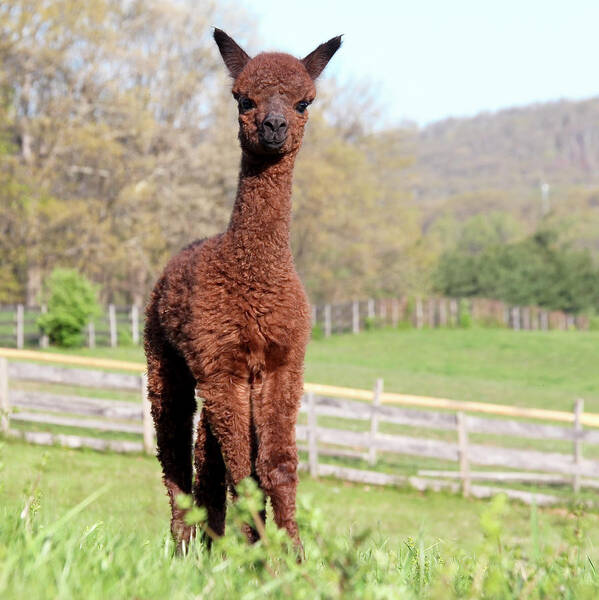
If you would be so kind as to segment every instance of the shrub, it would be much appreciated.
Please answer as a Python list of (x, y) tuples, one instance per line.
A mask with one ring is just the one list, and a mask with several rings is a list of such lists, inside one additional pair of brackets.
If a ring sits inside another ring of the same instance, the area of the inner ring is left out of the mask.
[(57, 268), (51, 274), (46, 283), (48, 294), (48, 312), (40, 316), (37, 322), (39, 327), (49, 338), (51, 343), (64, 347), (72, 347), (83, 343), (83, 330), (86, 323), (93, 317), (100, 313), (97, 298), (97, 288), (86, 278), (75, 270)]
[(315, 324), (312, 328), (312, 332), (311, 336), (313, 340), (320, 340), (324, 338), (324, 331), (321, 325), (319, 324)]
[(472, 323), (472, 318), (470, 312), (470, 304), (468, 300), (462, 297), (459, 301), (458, 312), (458, 316), (459, 326), (463, 328), (467, 328), (471, 327)]

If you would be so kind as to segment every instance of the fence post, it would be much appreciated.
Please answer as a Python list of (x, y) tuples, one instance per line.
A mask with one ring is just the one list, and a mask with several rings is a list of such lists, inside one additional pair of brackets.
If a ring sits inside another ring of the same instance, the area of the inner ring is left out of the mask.
[(370, 298), (369, 298), (367, 302), (367, 317), (370, 319), (374, 319), (375, 315), (375, 304), (374, 299)]
[(110, 340), (110, 346), (114, 348), (117, 346), (117, 332), (116, 313), (115, 304), (109, 304), (108, 311), (109, 328)]
[(9, 403), (8, 374), (8, 361), (5, 357), (0, 357), (0, 431), (5, 434), (8, 432), (10, 423), (9, 420), (9, 413), (10, 407)]
[(325, 337), (330, 337), (332, 332), (331, 315), (331, 304), (326, 304), (324, 308), (324, 331)]
[(458, 448), (459, 460), (460, 476), (462, 484), (462, 492), (464, 497), (468, 497), (470, 494), (471, 483), (469, 462), (468, 457), (468, 436), (466, 424), (466, 419), (464, 413), (460, 411), (456, 414), (456, 418), (458, 433)]
[(373, 398), (371, 409), (371, 418), (370, 441), (369, 446), (368, 461), (371, 466), (376, 465), (376, 447), (373, 445), (378, 432), (379, 418), (379, 408), (381, 401), (381, 395), (383, 391), (383, 379), (378, 378), (375, 383)]
[(139, 308), (135, 303), (131, 307), (131, 332), (132, 342), (134, 345), (138, 345), (140, 341), (139, 322)]
[(459, 325), (458, 312), (458, 303), (457, 299), (453, 298), (449, 302), (450, 321), (450, 325), (456, 327)]
[(435, 299), (431, 297), (427, 301), (427, 314), (426, 318), (427, 320), (427, 324), (429, 328), (435, 328), (436, 324), (436, 317), (435, 310), (436, 308), (435, 303), (436, 305)]
[(397, 298), (393, 298), (392, 301), (392, 327), (396, 328), (399, 324), (399, 301)]
[[(39, 343), (40, 348), (47, 348), (49, 345), (49, 338), (47, 334), (42, 332), (40, 336)], [(40, 308), (41, 314), (46, 314), (47, 312), (47, 305), (43, 304), (42, 304)]]
[(18, 349), (23, 349), (24, 345), (24, 306), (18, 303), (16, 313), (16, 344)]
[(352, 304), (352, 332), (355, 334), (359, 333), (360, 328), (359, 319), (359, 302), (355, 299)]
[(439, 298), (438, 303), (438, 318), (440, 327), (447, 327), (447, 307), (446, 302), (448, 301), (444, 298)]
[(95, 325), (93, 321), (89, 321), (87, 329), (88, 337), (88, 347), (91, 348), (95, 348)]
[(387, 325), (387, 300), (385, 299), (379, 299), (379, 314), (381, 322), (382, 327), (383, 326)]
[(311, 326), (314, 327), (317, 325), (317, 306), (312, 304), (311, 309)]
[(423, 326), (423, 305), (422, 300), (418, 297), (415, 304), (415, 324), (417, 329), (421, 329)]
[(315, 408), (315, 397), (313, 392), (309, 391), (307, 395), (308, 405), (308, 448), (309, 470), (310, 476), (314, 478), (318, 476), (318, 458), (317, 435), (317, 418)]
[(582, 414), (584, 410), (584, 400), (579, 398), (575, 401), (574, 410), (574, 442), (573, 446), (574, 458), (574, 463), (576, 471), (573, 480), (573, 489), (576, 494), (580, 491), (580, 475), (578, 471), (582, 462), (583, 452), (582, 443), (582, 436), (583, 428), (581, 420)]
[(512, 329), (518, 331), (521, 329), (520, 318), (520, 307), (514, 306), (512, 309)]
[(145, 453), (150, 454), (154, 454), (154, 430), (153, 421), (151, 413), (151, 404), (148, 398), (147, 387), (147, 376), (145, 373), (140, 376), (140, 386), (142, 406), (143, 445)]

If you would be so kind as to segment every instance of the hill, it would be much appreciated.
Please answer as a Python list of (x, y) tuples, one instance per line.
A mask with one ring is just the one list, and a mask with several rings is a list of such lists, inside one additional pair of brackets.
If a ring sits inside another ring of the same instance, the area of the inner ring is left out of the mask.
[(484, 189), (538, 189), (541, 183), (546, 182), (553, 186), (599, 185), (599, 97), (582, 101), (560, 101), (504, 110), (494, 113), (482, 113), (472, 118), (448, 119), (428, 125), (418, 133), (415, 166), (419, 176), (414, 188), (420, 196), (431, 199)]

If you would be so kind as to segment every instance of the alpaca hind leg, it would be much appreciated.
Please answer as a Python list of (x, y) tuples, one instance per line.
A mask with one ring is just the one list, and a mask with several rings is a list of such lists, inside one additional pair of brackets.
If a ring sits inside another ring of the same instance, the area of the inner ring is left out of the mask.
[(225, 477), (226, 473), (225, 465), (219, 445), (209, 426), (205, 411), (202, 410), (198, 425), (194, 456), (195, 464), (194, 500), (197, 506), (206, 508), (207, 518), (204, 531), (202, 537), (206, 545), (210, 547), (214, 537), (223, 536), (225, 529), (226, 505), (227, 486)]
[(176, 354), (174, 350), (165, 344), (147, 350), (148, 368), (148, 392), (157, 438), (157, 456), (163, 471), (163, 477), (171, 507), (171, 530), (178, 552), (182, 549), (183, 544), (188, 545), (195, 531), (184, 522), (185, 511), (178, 506), (176, 497), (180, 494), (192, 494), (192, 437), (193, 417), (196, 407), (194, 393), (195, 381), (183, 359)]

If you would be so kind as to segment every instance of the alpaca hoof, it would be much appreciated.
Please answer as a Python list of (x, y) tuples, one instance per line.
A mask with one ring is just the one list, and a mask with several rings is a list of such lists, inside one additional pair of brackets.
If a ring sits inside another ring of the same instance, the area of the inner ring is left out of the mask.
[(294, 547), (296, 554), (296, 563), (300, 564), (305, 561), (305, 553), (303, 545), (300, 538), (298, 537), (293, 540)]
[(180, 522), (176, 522), (171, 525), (171, 532), (175, 545), (176, 555), (187, 555), (191, 541), (195, 536), (195, 526), (190, 526)]

